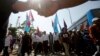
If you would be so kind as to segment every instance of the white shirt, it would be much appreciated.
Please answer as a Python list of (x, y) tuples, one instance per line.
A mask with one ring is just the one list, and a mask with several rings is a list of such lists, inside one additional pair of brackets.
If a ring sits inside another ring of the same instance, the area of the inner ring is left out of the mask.
[(58, 34), (54, 35), (56, 34), (53, 34), (54, 40), (54, 41), (58, 40), (59, 36), (58, 38)]
[(42, 42), (42, 40), (40, 36), (36, 35), (35, 39), (37, 43), (38, 42)]
[(35, 42), (36, 42), (36, 35), (34, 34), (32, 34), (32, 43)]
[(10, 43), (12, 39), (12, 35), (8, 35), (5, 39), (5, 46), (10, 46)]
[(44, 41), (48, 41), (49, 39), (48, 35), (44, 35), (42, 36), (43, 40)]

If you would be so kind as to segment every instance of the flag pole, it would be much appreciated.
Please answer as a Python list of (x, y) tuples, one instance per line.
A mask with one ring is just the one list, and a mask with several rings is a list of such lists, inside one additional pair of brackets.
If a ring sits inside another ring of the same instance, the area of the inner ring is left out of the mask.
[(32, 28), (34, 26), (33, 23), (34, 20), (31, 10), (29, 12), (29, 17), (31, 17)]
[(72, 19), (70, 11), (70, 9), (68, 9), (70, 20), (72, 25)]
[(16, 27), (17, 27), (20, 16), (18, 16), (16, 23)]
[(34, 27), (33, 22), (32, 20), (32, 29)]

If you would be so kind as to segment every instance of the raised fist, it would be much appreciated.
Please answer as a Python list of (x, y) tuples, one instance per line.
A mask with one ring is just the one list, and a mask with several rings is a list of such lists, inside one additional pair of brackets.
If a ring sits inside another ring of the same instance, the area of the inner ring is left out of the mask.
[(42, 0), (38, 1), (38, 3), (34, 2), (33, 3), (33, 7), (35, 8), (32, 8), (38, 12), (38, 14), (45, 16), (50, 16), (57, 12), (57, 10), (61, 9), (66, 8), (72, 7), (83, 3), (87, 1), (88, 0)]
[(58, 4), (55, 2), (46, 2), (48, 3), (43, 3), (39, 9), (38, 12), (38, 14), (48, 17), (46, 16), (50, 16), (57, 12), (57, 11), (59, 8)]

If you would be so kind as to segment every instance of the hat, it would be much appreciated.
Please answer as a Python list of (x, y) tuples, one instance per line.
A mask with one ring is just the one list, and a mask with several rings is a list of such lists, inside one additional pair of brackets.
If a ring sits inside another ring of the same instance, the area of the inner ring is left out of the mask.
[(92, 23), (93, 22), (99, 19), (100, 18), (96, 17), (92, 19)]

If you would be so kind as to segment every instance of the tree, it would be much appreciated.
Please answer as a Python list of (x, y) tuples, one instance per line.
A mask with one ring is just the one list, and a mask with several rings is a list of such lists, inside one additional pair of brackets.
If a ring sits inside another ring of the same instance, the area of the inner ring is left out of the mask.
[(11, 31), (13, 36), (17, 36), (16, 35), (17, 28), (15, 27), (10, 27), (9, 30)]

